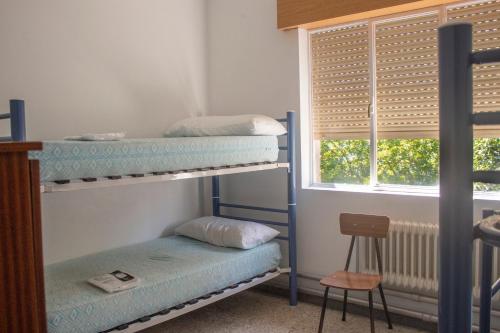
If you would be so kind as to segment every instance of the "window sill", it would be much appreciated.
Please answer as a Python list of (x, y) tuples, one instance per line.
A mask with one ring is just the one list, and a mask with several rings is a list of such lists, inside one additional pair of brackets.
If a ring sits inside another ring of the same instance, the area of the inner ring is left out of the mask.
[[(430, 187), (430, 188), (414, 186), (372, 186), (364, 185), (328, 184), (314, 183), (306, 186), (302, 189), (310, 190), (357, 193), (376, 194), (388, 195), (407, 196), (430, 197), (439, 198), (439, 187)], [(500, 201), (500, 192), (482, 192), (476, 191), (473, 196), (475, 200)]]

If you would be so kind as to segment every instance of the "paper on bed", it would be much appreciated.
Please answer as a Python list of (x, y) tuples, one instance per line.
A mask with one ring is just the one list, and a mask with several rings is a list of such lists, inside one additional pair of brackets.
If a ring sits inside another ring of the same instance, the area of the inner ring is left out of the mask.
[(93, 285), (109, 293), (113, 293), (130, 289), (137, 287), (139, 279), (127, 273), (117, 270), (110, 273), (94, 277), (89, 279), (88, 282)]
[(117, 141), (125, 138), (125, 133), (123, 132), (117, 132), (115, 133), (89, 133), (78, 136), (69, 136), (64, 138), (64, 140), (71, 141)]

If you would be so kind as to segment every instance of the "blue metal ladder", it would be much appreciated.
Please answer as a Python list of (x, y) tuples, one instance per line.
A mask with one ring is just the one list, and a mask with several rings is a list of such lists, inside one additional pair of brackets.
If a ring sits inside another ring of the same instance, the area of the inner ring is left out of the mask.
[[(289, 303), (293, 306), (297, 305), (298, 301), (298, 285), (297, 262), (296, 223), (296, 215), (297, 217), (296, 206), (297, 201), (296, 194), (296, 159), (295, 155), (296, 147), (296, 137), (295, 133), (296, 127), (296, 116), (293, 111), (289, 111), (286, 118), (276, 120), (287, 125), (286, 141), (286, 146), (280, 146), (279, 149), (287, 151), (287, 161), (288, 165), (287, 176), (287, 193), (288, 205), (287, 209), (283, 209), (253, 206), (221, 202), (219, 176), (212, 176), (212, 212), (214, 216), (240, 220), (250, 221), (267, 225), (271, 225), (284, 227), (288, 229), (288, 235), (275, 237), (278, 239), (288, 242), (289, 280)], [(221, 214), (221, 207), (241, 209), (257, 211), (270, 212), (286, 214), (288, 218), (287, 223), (268, 220), (250, 218)]]
[[(480, 333), (490, 333), (490, 323), (491, 301), (500, 288), (500, 278), (496, 281), (492, 289), (492, 274), (493, 252), (493, 246), (500, 247), (500, 238), (494, 238), (480, 231), (479, 227), (474, 229), (478, 239), (482, 239), (482, 262), (481, 281), (480, 304)], [(496, 49), (472, 53), (471, 58), (472, 64), (483, 64), (487, 63), (500, 62), (500, 49)], [(490, 112), (474, 113), (472, 116), (472, 123), (479, 126), (484, 125), (496, 125), (500, 124), (500, 111), (495, 112)], [(500, 171), (493, 170), (491, 171), (477, 171), (473, 173), (473, 181), (485, 183), (500, 184)], [(498, 213), (492, 210), (483, 210), (483, 219)]]
[[(488, 63), (500, 62), (500, 49), (472, 52), (472, 25), (467, 23), (450, 23), (439, 27), (439, 73), (440, 117), (440, 194), (439, 213), (440, 237), (439, 250), (441, 259), (439, 265), (439, 320), (438, 324), (440, 333), (470, 333), (472, 329), (472, 249), (474, 237), (473, 220), (473, 182), (478, 182), (500, 184), (500, 171), (473, 171), (473, 125), (500, 125), (500, 112), (489, 112), (473, 113), (472, 92), (472, 66)], [(488, 295), (481, 297), (481, 333), (489, 332), (489, 318), (491, 303), (491, 276), (486, 270), (491, 270), (491, 247), (486, 249), (484, 260), (482, 288), (481, 295)]]

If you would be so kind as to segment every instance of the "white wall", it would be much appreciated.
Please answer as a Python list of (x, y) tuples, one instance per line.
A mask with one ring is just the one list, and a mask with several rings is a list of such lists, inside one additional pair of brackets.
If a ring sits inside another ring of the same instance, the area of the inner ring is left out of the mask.
[[(283, 116), (287, 109), (299, 110), (299, 48), (297, 31), (280, 32), (276, 28), (276, 2), (272, 0), (210, 0), (209, 9), (209, 109), (211, 114), (227, 114), (249, 112), (257, 112), (275, 116)], [(344, 267), (349, 238), (339, 235), (338, 218), (340, 212), (355, 212), (389, 215), (392, 219), (436, 223), (438, 219), (438, 197), (368, 193), (354, 193), (322, 190), (298, 189), (298, 252), (299, 272), (308, 275), (323, 275)], [(285, 206), (286, 198), (285, 178), (276, 174), (232, 176), (230, 184), (226, 182), (225, 195), (235, 201), (245, 200), (264, 205)], [(475, 201), (476, 217), (482, 207), (500, 207), (498, 202)], [(303, 280), (300, 286), (305, 287)]]
[[(210, 114), (262, 113), (281, 118), (288, 109), (299, 110), (299, 59), (297, 31), (281, 32), (276, 29), (276, 0), (149, 0), (139, 1), (127, 0), (49, 1), (3, 0), (0, 5), (0, 113), (6, 112), (8, 98), (26, 98), (29, 140), (49, 139), (89, 132), (126, 130), (130, 137), (157, 136), (172, 121), (209, 110)], [(157, 237), (182, 221), (200, 215), (203, 209), (200, 195), (208, 189), (195, 180), (58, 194), (43, 195), (44, 243), (47, 263), (96, 251)], [(342, 268), (347, 248), (347, 239), (338, 234), (337, 215), (343, 211), (386, 214), (395, 219), (429, 222), (437, 222), (438, 199), (434, 197), (402, 196), (387, 194), (355, 193), (298, 189), (298, 234), (299, 272), (309, 275), (320, 275)], [(242, 201), (269, 206), (286, 207), (285, 176), (281, 170), (257, 175), (241, 175), (229, 177), (224, 181), (223, 196), (233, 201)], [(476, 210), (484, 206), (500, 208), (499, 203), (476, 201)]]
[[(28, 139), (33, 140), (52, 139), (89, 132), (126, 131), (129, 137), (157, 137), (172, 121), (192, 115), (206, 112), (206, 2), (202, 0), (92, 0), (78, 1), (56, 0), (1, 0), (0, 5), (0, 113), (7, 112), (9, 98), (26, 99)], [(60, 194), (47, 194), (43, 196), (43, 226), (46, 264), (53, 262), (104, 249), (158, 237), (177, 223), (201, 214), (199, 182), (195, 180)], [(7, 134), (4, 123), (0, 136)]]

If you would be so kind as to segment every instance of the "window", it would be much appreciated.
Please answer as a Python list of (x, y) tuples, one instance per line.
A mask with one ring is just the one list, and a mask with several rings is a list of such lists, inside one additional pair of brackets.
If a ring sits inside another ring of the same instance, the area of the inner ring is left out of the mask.
[(439, 16), (437, 12), (430, 12), (418, 16), (400, 18), (374, 24), (375, 36), (376, 85), (377, 129), (377, 179), (380, 184), (425, 185), (437, 185), (438, 144), (436, 140), (439, 128), (438, 83), (438, 65), (437, 32), (439, 24)]
[[(313, 126), (313, 132), (315, 143), (315, 148), (320, 149), (321, 169), (321, 181), (348, 183), (368, 183), (370, 176), (370, 123), (368, 113), (370, 101), (369, 66), (368, 45), (369, 37), (367, 24), (363, 24), (340, 27), (311, 34), (311, 58)], [(352, 165), (352, 169), (347, 168)]]
[[(313, 171), (315, 183), (378, 185), (433, 186), (438, 185), (439, 165), (439, 111), (437, 30), (441, 23), (455, 20), (472, 22), (474, 29), (473, 39), (475, 50), (500, 47), (500, 0), (457, 4), (452, 6), (433, 8), (424, 12), (406, 14), (313, 31), (309, 32), (310, 48), (310, 77)], [(500, 111), (500, 67), (496, 65), (485, 65), (474, 69), (474, 112)], [(474, 169), (500, 169), (500, 127), (481, 128), (475, 130), (475, 150)], [(476, 184), (476, 190), (499, 190), (499, 187)]]

